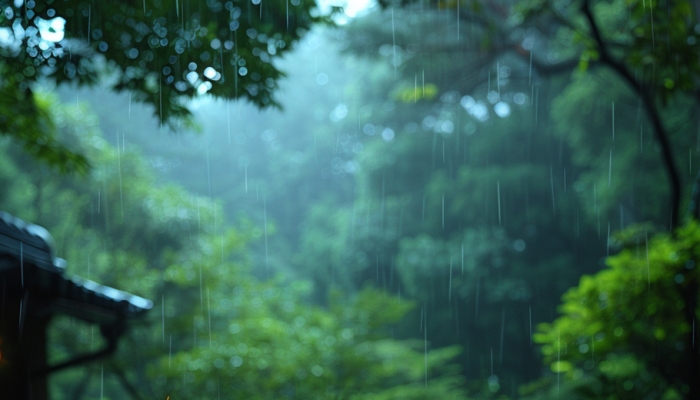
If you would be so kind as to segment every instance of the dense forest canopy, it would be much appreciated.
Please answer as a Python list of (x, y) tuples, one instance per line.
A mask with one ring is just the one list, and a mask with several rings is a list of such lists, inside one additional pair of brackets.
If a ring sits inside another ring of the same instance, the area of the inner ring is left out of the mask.
[[(696, 3), (682, 0), (380, 1), (351, 17), (339, 8), (302, 1), (0, 2), (0, 130), (9, 140), (2, 140), (0, 208), (46, 226), (57, 239), (57, 251), (77, 274), (151, 298), (156, 304), (147, 321), (129, 331), (128, 343), (114, 358), (56, 375), (52, 381), (54, 398), (128, 397), (424, 399), (431, 398), (697, 398), (700, 394), (700, 355), (695, 344), (698, 309), (697, 198), (690, 199), (700, 153), (698, 11)], [(62, 359), (95, 345), (91, 327), (61, 318), (52, 327), (53, 358)]]

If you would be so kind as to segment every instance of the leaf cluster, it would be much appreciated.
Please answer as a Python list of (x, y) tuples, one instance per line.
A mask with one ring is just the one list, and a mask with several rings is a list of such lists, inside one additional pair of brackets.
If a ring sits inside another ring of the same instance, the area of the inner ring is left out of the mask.
[(259, 107), (279, 106), (272, 96), (283, 74), (272, 61), (287, 52), (314, 23), (325, 21), (311, 0), (294, 0), (289, 3), (254, 3), (242, 1), (210, 1), (193, 4), (176, 0), (140, 2), (70, 0), (60, 1), (0, 2), (0, 55), (0, 85), (3, 101), (0, 105), (0, 132), (25, 143), (25, 149), (36, 158), (65, 171), (84, 170), (89, 166), (83, 157), (51, 141), (54, 131), (44, 112), (37, 107), (33, 92), (37, 85), (71, 83), (82, 85), (102, 84), (115, 91), (129, 91), (134, 100), (151, 105), (161, 124), (167, 123), (172, 129), (191, 124), (191, 114), (185, 102), (205, 93), (224, 99), (244, 99)]
[[(599, 382), (593, 386), (597, 397), (615, 395), (631, 398), (663, 397), (684, 392), (683, 375), (683, 353), (689, 351), (687, 338), (692, 329), (692, 322), (686, 318), (684, 294), (698, 282), (698, 270), (696, 264), (700, 231), (696, 222), (691, 222), (677, 230), (676, 235), (658, 234), (651, 237), (637, 227), (632, 231), (637, 237), (637, 243), (608, 258), (606, 269), (594, 275), (582, 277), (580, 283), (565, 294), (559, 310), (562, 315), (553, 322), (539, 325), (535, 340), (541, 344), (545, 361), (554, 373), (574, 382), (581, 380), (593, 380)], [(692, 314), (697, 315), (697, 308)]]

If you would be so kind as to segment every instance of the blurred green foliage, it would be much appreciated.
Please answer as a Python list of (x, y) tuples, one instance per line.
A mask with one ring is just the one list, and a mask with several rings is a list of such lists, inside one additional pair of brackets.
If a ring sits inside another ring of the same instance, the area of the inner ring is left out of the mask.
[[(688, 390), (686, 378), (688, 368), (683, 354), (694, 351), (694, 319), (687, 318), (685, 297), (687, 291), (697, 290), (699, 278), (695, 260), (699, 258), (700, 228), (694, 220), (678, 229), (674, 235), (662, 233), (651, 236), (641, 227), (631, 227), (626, 233), (627, 246), (617, 254), (606, 259), (607, 268), (594, 275), (583, 276), (579, 284), (564, 295), (559, 311), (562, 315), (553, 322), (540, 324), (535, 339), (542, 347), (545, 361), (564, 384), (572, 389), (572, 398), (681, 398)], [(691, 313), (696, 319), (699, 310), (695, 308)]]
[(0, 102), (0, 134), (11, 134), (26, 153), (63, 173), (72, 172), (85, 173), (89, 166), (89, 162), (85, 156), (78, 153), (56, 140), (56, 123), (49, 118), (50, 112), (47, 108), (47, 104), (39, 97), (20, 93), (17, 82), (7, 66), (0, 62)]
[[(360, 103), (373, 105), (370, 111), (358, 110), (354, 123), (364, 150), (357, 156), (355, 201), (332, 213), (336, 229), (305, 232), (316, 249), (323, 248), (336, 265), (331, 276), (325, 269), (315, 273), (330, 283), (369, 282), (425, 304), (437, 343), (466, 343), (465, 374), (481, 384), (495, 367), (507, 394), (512, 385), (502, 375), (515, 370), (519, 384), (537, 374), (535, 356), (527, 350), (528, 322), (553, 319), (554, 299), (581, 274), (598, 270), (605, 255), (616, 252), (610, 234), (642, 221), (655, 230), (668, 225), (670, 210), (679, 208), (665, 197), (667, 177), (653, 125), (640, 101), (639, 92), (614, 69), (601, 69), (600, 48), (581, 8), (587, 2), (483, 2), (488, 12), (476, 11), (459, 2), (380, 2), (385, 10), (351, 23), (344, 38), (350, 54), (360, 54), (380, 64), (365, 78), (371, 88)], [(612, 56), (618, 58), (637, 83), (652, 94), (675, 152), (675, 162), (681, 166), (681, 183), (691, 181), (695, 156), (697, 47), (696, 18), (690, 2), (613, 2), (592, 2), (593, 17)], [(326, 205), (316, 210), (329, 216), (333, 207)], [(488, 365), (489, 350), (500, 360)], [(406, 325), (406, 336), (420, 335)], [(502, 355), (504, 341), (510, 348)]]
[[(199, 114), (210, 134), (203, 145), (195, 140), (142, 140), (148, 121), (116, 112), (102, 118), (111, 143), (122, 143), (118, 151), (100, 139), (89, 113), (68, 107), (54, 117), (59, 131), (70, 131), (74, 119), (90, 126), (85, 140), (81, 131), (59, 137), (66, 148), (83, 150), (94, 166), (83, 178), (57, 178), (44, 168), (29, 173), (30, 159), (9, 151), (23, 163), (0, 159), (0, 181), (13, 189), (0, 199), (19, 215), (48, 226), (59, 239), (59, 253), (82, 263), (77, 272), (155, 299), (156, 308), (143, 328), (134, 330), (121, 357), (105, 364), (110, 390), (132, 380), (150, 396), (217, 397), (219, 393), (240, 393), (241, 398), (457, 398), (467, 392), (477, 398), (517, 397), (516, 387), (542, 375), (537, 345), (532, 343), (532, 324), (553, 320), (559, 296), (582, 275), (609, 265), (602, 273), (584, 278), (564, 299), (561, 318), (538, 329), (546, 363), (545, 376), (522, 387), (521, 396), (536, 398), (678, 398), (684, 394), (689, 325), (679, 296), (698, 279), (684, 262), (695, 259), (696, 228), (692, 222), (674, 236), (655, 234), (667, 224), (670, 206), (664, 198), (666, 180), (652, 128), (634, 91), (608, 69), (600, 68), (600, 53), (579, 5), (538, 0), (516, 4), (510, 2), (404, 1), (385, 4), (389, 9), (353, 21), (342, 31), (324, 32), (338, 40), (348, 56), (340, 66), (316, 55), (337, 49), (327, 41), (306, 43), (302, 62), (288, 62), (301, 84), (289, 84), (287, 114), (254, 116), (254, 109), (203, 102)], [(613, 53), (654, 93), (685, 181), (695, 173), (697, 34), (690, 1), (593, 1), (593, 12)], [(64, 373), (55, 383), (65, 394), (81, 386), (95, 394), (97, 368)], [(56, 337), (63, 355), (90, 346), (92, 336), (87, 328), (75, 337)], [(551, 78), (536, 68), (544, 62), (576, 61), (563, 76)], [(156, 177), (124, 137), (142, 144), (152, 165), (164, 173)], [(195, 192), (221, 198), (217, 202), (159, 182), (166, 174)], [(53, 148), (51, 135), (22, 130)], [(73, 330), (74, 321), (57, 321), (57, 333)], [(292, 284), (292, 276), (311, 279), (314, 285)], [(262, 251), (264, 230), (268, 230), (270, 252)], [(209, 175), (210, 163), (228, 172)], [(154, 90), (145, 99), (156, 106)], [(155, 79), (134, 82), (151, 87)], [(265, 283), (251, 277), (276, 277)], [(148, 352), (135, 350), (149, 342)], [(238, 230), (228, 230), (237, 217)]]
[[(67, 370), (51, 377), (53, 399), (94, 397), (104, 392), (106, 398), (219, 398), (261, 399), (280, 398), (341, 398), (346, 399), (463, 398), (463, 379), (453, 359), (461, 352), (457, 346), (428, 351), (427, 342), (392, 340), (391, 329), (414, 305), (372, 288), (353, 294), (331, 293), (327, 308), (309, 304), (310, 284), (281, 277), (263, 281), (252, 276), (245, 246), (248, 241), (260, 240), (261, 232), (243, 224), (237, 231), (222, 225), (221, 206), (205, 198), (191, 195), (178, 186), (160, 183), (136, 150), (121, 138), (117, 148), (106, 143), (96, 126), (96, 119), (85, 108), (63, 105), (47, 94), (36, 94), (46, 103), (62, 139), (89, 156), (95, 166), (84, 176), (65, 176), (35, 162), (28, 154), (15, 151), (16, 143), (3, 141), (0, 175), (8, 190), (2, 192), (2, 204), (8, 211), (49, 228), (56, 241), (56, 253), (69, 260), (69, 272), (155, 300), (155, 306), (146, 319), (134, 323), (115, 356), (80, 368)], [(103, 345), (97, 329), (68, 317), (54, 319), (49, 335), (50, 357), (52, 364)]]

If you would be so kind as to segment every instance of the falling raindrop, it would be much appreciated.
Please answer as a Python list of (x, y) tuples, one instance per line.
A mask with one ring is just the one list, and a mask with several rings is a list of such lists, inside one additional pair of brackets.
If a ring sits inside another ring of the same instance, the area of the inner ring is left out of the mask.
[(427, 310), (424, 305), (423, 309), (425, 312), (423, 313), (424, 319), (424, 327), (425, 325), (424, 334), (424, 368), (425, 382), (425, 386), (427, 389), (428, 383), (428, 353), (427, 330)]
[(172, 334), (170, 334), (169, 337), (169, 352), (168, 365), (169, 369), (171, 367), (172, 353)]
[(655, 38), (654, 21), (653, 12), (653, 8), (650, 4), (650, 14), (651, 18), (650, 19), (651, 23), (652, 39), (652, 50), (655, 50)]
[(532, 85), (532, 70), (533, 52), (531, 48), (530, 50), (529, 65), (529, 70), (528, 83), (531, 87)]
[(448, 294), (448, 303), (451, 304), (452, 285), (453, 259), (451, 256), (450, 261), (449, 277)]
[(609, 164), (609, 168), (608, 185), (609, 187), (611, 186), (611, 182), (612, 164), (612, 149), (610, 149)]
[(461, 18), (460, 11), (460, 1), (458, 1), (457, 4), (456, 14), (457, 18), (457, 40), (459, 43), (460, 39), (460, 22)]
[(122, 181), (121, 158), (121, 154), (119, 146), (119, 133), (117, 130), (117, 144), (118, 166), (119, 185), (120, 191), (120, 197), (121, 213), (122, 223), (124, 220), (124, 211), (123, 194)]
[(230, 110), (230, 102), (227, 102), (226, 111), (227, 109), (227, 124), (228, 140), (229, 146), (231, 143), (231, 129)]
[(211, 178), (210, 165), (209, 148), (207, 147), (206, 153), (207, 173), (208, 193), (208, 194), (210, 198), (212, 197), (211, 190)]
[(650, 292), (650, 266), (649, 251), (648, 236), (647, 227), (645, 223), (645, 238), (646, 254), (647, 268), (648, 288), (648, 292)]
[(394, 75), (395, 80), (397, 76), (397, 69), (396, 48), (395, 32), (394, 15), (394, 9), (392, 5), (391, 11), (391, 15), (392, 37), (392, 43), (393, 57)]
[(529, 310), (529, 330), (530, 346), (532, 347), (533, 342), (532, 339), (532, 308), (530, 304), (528, 308)]
[(502, 309), (501, 328), (500, 337), (499, 358), (499, 364), (502, 365), (503, 363), (503, 348), (504, 344), (505, 324), (505, 308)]
[(417, 101), (417, 74), (414, 74), (414, 103), (418, 102)]
[(378, 284), (380, 279), (379, 276), (379, 257), (378, 254), (375, 258), (375, 262), (376, 276), (376, 281)]
[[(560, 364), (561, 360), (561, 349), (560, 336), (560, 332), (558, 328), (557, 331), (557, 365), (562, 365)], [(558, 369), (557, 372), (557, 394), (561, 393), (560, 392), (560, 383), (561, 373)]]
[(162, 294), (162, 303), (161, 301), (162, 307), (162, 340), (164, 344), (165, 342), (165, 307), (164, 294)]
[(20, 241), (20, 262), (21, 282), (21, 288), (24, 289), (24, 256), (23, 243), (24, 242)]
[(554, 185), (553, 172), (553, 168), (551, 164), (550, 165), (550, 177), (551, 195), (553, 211), (553, 214), (556, 215), (556, 209), (555, 198)]
[(218, 231), (217, 226), (217, 215), (218, 209), (215, 204), (213, 207), (214, 213), (214, 227), (213, 232), (217, 232)]
[(21, 338), (23, 334), (24, 322), (24, 317), (26, 310), (24, 306), (24, 296), (20, 299), (19, 308), (19, 316), (18, 323), (19, 331), (19, 335)]
[(91, 5), (89, 5), (88, 8), (88, 16), (87, 35), (87, 42), (88, 46), (90, 45), (91, 31)]
[(612, 139), (614, 142), (615, 138), (615, 104), (613, 100), (612, 105)]
[(212, 341), (211, 312), (211, 308), (210, 295), (209, 288), (207, 288), (207, 293), (208, 313), (208, 318), (209, 338), (209, 346), (211, 349), (212, 345)]
[(497, 87), (498, 97), (500, 100), (501, 95), (500, 82), (500, 64), (497, 60)]
[(499, 224), (500, 226), (502, 221), (501, 214), (501, 202), (500, 185), (500, 181), (497, 181), (497, 192), (498, 212), (498, 218)]
[(534, 88), (533, 86), (534, 90), (534, 94), (533, 97), (535, 98), (534, 121), (535, 126), (537, 126), (538, 122), (538, 108), (539, 92), (539, 88)]
[(268, 241), (267, 222), (266, 203), (266, 199), (264, 195), (263, 194), (264, 216), (264, 225), (265, 247), (265, 261), (266, 273), (269, 278), (269, 269), (268, 248)]
[(564, 188), (564, 192), (566, 195), (567, 191), (567, 181), (566, 168), (563, 169)]
[(441, 210), (442, 220), (442, 229), (444, 232), (445, 224), (445, 202), (444, 193), (442, 196), (442, 203), (441, 201), (442, 206)]

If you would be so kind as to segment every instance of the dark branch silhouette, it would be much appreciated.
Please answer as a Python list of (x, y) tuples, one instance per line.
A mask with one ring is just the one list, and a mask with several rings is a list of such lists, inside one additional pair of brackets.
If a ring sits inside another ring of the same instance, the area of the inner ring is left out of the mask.
[(660, 114), (654, 100), (651, 88), (637, 80), (629, 71), (625, 65), (611, 55), (607, 44), (602, 38), (598, 24), (592, 13), (590, 1), (586, 0), (582, 2), (582, 12), (589, 24), (593, 38), (598, 49), (600, 62), (609, 66), (630, 85), (633, 90), (638, 93), (654, 129), (654, 135), (661, 148), (663, 163), (669, 178), (669, 201), (671, 209), (671, 230), (677, 227), (679, 222), (679, 212), (681, 192), (680, 176), (674, 158), (667, 132), (661, 120)]

